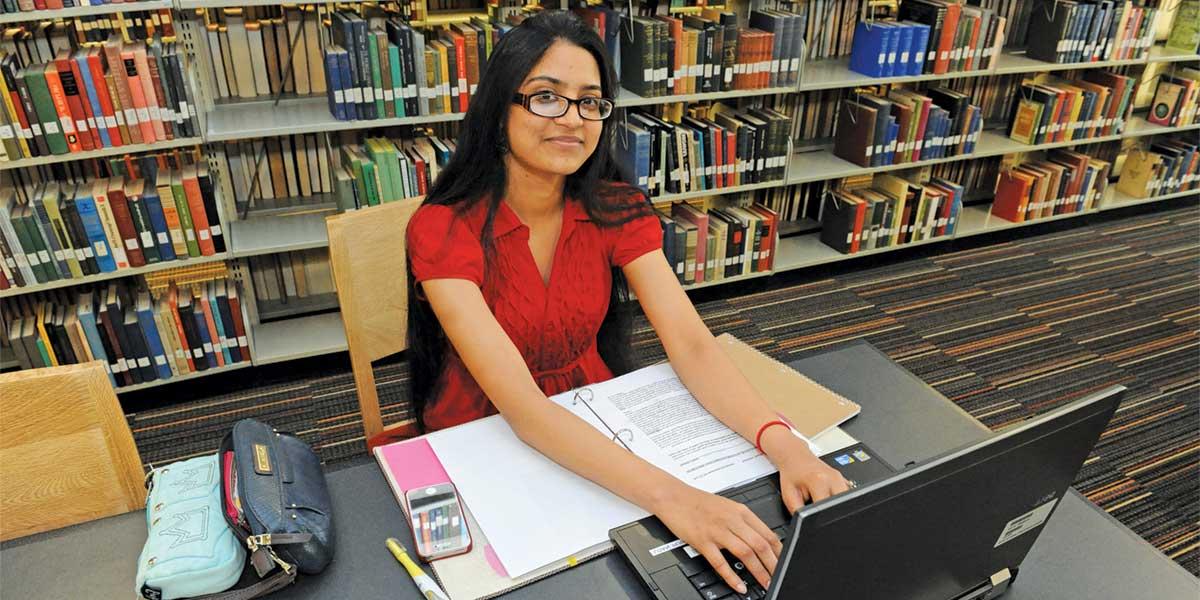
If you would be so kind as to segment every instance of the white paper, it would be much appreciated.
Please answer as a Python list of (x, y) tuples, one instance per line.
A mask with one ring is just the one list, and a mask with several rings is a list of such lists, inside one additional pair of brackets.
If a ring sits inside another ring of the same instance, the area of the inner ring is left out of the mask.
[[(501, 416), (497, 415), (430, 434), (427, 439), (508, 574), (515, 578), (607, 541), (609, 530), (648, 516), (647, 512), (598, 485), (562, 467), (519, 440)], [(686, 483), (709, 492), (718, 492), (776, 472), (776, 468), (752, 446), (705, 410), (683, 386), (669, 364), (657, 364), (611, 380), (550, 398), (612, 440)], [(807, 442), (819, 456), (854, 444), (855, 440), (836, 428)]]

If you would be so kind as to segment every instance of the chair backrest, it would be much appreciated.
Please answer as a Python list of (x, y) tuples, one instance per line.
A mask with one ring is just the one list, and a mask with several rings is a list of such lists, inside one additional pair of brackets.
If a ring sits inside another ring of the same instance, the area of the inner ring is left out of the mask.
[(0, 375), (0, 488), (0, 541), (16, 538), (139, 509), (145, 504), (144, 471), (133, 437), (101, 361), (26, 370)]
[[(407, 349), (407, 287), (406, 226), (423, 199), (418, 197), (331, 216), (326, 219), (329, 242), (330, 262), (344, 326), (366, 437), (369, 443), (384, 431), (372, 366), (372, 362)], [(411, 420), (401, 425), (411, 426)]]

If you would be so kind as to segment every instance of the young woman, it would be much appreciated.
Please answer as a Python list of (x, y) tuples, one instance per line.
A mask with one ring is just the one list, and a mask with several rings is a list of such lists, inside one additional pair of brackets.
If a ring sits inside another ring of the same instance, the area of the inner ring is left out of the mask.
[(496, 47), (463, 122), (456, 151), (409, 224), (407, 238), (410, 273), (409, 328), (413, 402), (424, 428), (438, 429), (500, 412), (520, 439), (558, 463), (657, 515), (674, 533), (704, 555), (733, 589), (746, 589), (720, 552), (726, 548), (766, 587), (782, 547), (773, 533), (742, 504), (692, 488), (616, 445), (547, 397), (628, 371), (629, 284), (658, 335), (675, 371), (701, 404), (731, 428), (760, 447), (780, 471), (784, 500), (789, 510), (848, 489), (842, 476), (819, 460), (784, 426), (770, 426), (777, 418), (721, 350), (691, 304), (661, 252), (661, 228), (641, 191), (617, 182), (609, 151), (615, 82), (600, 38), (571, 13), (549, 11), (530, 18), (507, 34)]

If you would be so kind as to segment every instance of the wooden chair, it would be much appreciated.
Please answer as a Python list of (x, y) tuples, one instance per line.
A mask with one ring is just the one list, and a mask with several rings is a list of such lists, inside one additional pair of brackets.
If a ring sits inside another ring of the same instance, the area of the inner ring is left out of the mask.
[(115, 393), (100, 361), (90, 363), (33, 369), (0, 375), (0, 540), (7, 540), (140, 509), (145, 501), (144, 473), (140, 456)]
[(372, 366), (373, 362), (407, 349), (407, 281), (405, 231), (410, 219), (423, 198), (412, 198), (366, 209), (331, 216), (326, 219), (331, 267), (338, 296), (368, 449), (393, 440), (419, 434), (414, 418), (384, 428)]

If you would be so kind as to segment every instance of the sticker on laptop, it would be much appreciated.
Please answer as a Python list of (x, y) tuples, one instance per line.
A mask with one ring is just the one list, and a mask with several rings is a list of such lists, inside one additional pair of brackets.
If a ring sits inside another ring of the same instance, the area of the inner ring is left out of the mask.
[(1026, 513), (1011, 520), (1003, 530), (994, 546), (998, 547), (1042, 525), (1049, 517), (1058, 499), (1051, 500)]
[(865, 462), (871, 459), (870, 455), (868, 455), (865, 451), (861, 450), (856, 450), (851, 454), (861, 462)]
[(855, 462), (851, 456), (847, 454), (842, 455), (838, 456), (834, 459), (838, 464), (843, 466), (848, 465)]
[(678, 539), (671, 542), (656, 547), (649, 550), (649, 554), (654, 557), (678, 548), (682, 548), (689, 558), (696, 558), (701, 554), (681, 540)]

